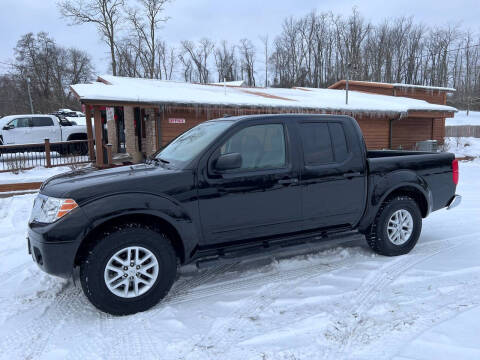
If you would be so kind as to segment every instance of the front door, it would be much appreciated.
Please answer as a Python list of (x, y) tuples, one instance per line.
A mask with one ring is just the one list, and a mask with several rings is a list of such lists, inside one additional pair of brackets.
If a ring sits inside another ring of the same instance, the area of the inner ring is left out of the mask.
[(30, 142), (31, 131), (30, 127), (31, 123), (31, 117), (20, 117), (12, 120), (7, 124), (3, 133), (3, 142), (5, 145), (16, 144), (24, 144)]
[(298, 123), (303, 153), (303, 163), (301, 175), (302, 205), (305, 228), (311, 229), (340, 226), (353, 226), (361, 217), (365, 207), (366, 189), (366, 178), (365, 167), (359, 146), (354, 133), (348, 123), (341, 119), (336, 120), (304, 121)]
[(230, 153), (239, 153), (243, 159), (241, 168), (221, 173), (209, 169), (203, 174), (199, 174), (199, 204), (205, 245), (265, 237), (295, 231), (301, 217), (301, 205), (300, 190), (298, 186), (298, 171), (293, 165), (292, 150), (289, 145), (287, 124), (282, 121), (269, 122), (266, 120), (259, 123), (246, 123), (240, 128), (236, 128), (223, 144), (214, 151), (209, 160), (211, 162), (220, 155)]

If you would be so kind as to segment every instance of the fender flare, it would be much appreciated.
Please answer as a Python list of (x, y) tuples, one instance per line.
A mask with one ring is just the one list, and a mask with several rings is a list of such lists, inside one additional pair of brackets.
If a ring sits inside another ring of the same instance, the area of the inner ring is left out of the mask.
[(124, 217), (130, 215), (134, 216), (141, 215), (153, 216), (169, 224), (177, 233), (183, 249), (182, 257), (185, 261), (189, 259), (191, 254), (196, 247), (199, 241), (198, 234), (200, 233), (195, 229), (195, 225), (190, 216), (174, 199), (164, 196), (156, 194), (140, 192), (127, 192), (121, 193), (109, 194), (80, 205), (86, 216), (86, 226), (81, 240), (78, 244), (77, 252), (86, 238), (87, 239), (95, 229), (117, 218)]
[(360, 222), (358, 227), (361, 232), (366, 230), (371, 225), (384, 201), (395, 192), (404, 189), (407, 191), (411, 191), (411, 189), (422, 196), (426, 204), (426, 210), (422, 215), (426, 218), (432, 210), (433, 202), (432, 192), (425, 180), (414, 172), (409, 170), (397, 170), (383, 176), (379, 182), (374, 184), (371, 189), (368, 190), (368, 201), (364, 216)]

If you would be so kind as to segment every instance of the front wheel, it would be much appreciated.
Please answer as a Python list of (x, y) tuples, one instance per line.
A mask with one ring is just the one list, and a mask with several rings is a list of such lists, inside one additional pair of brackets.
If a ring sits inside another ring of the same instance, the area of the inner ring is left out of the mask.
[(121, 227), (100, 237), (80, 267), (80, 278), (83, 290), (88, 299), (99, 309), (114, 315), (125, 315), (147, 310), (156, 304), (167, 294), (175, 279), (177, 262), (174, 250), (167, 236), (140, 225), (131, 224)]
[(369, 246), (377, 253), (382, 255), (391, 256), (403, 255), (409, 252), (413, 249), (417, 242), (421, 232), (422, 222), (422, 216), (417, 204), (412, 198), (404, 196), (398, 196), (385, 202), (380, 209), (374, 221), (365, 236)]

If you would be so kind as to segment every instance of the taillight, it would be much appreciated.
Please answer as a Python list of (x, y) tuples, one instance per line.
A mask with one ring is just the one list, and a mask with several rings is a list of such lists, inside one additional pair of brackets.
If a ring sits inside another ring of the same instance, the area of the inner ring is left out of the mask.
[(452, 171), (453, 181), (456, 186), (458, 183), (459, 177), (459, 173), (458, 160), (456, 159), (455, 158), (452, 162)]

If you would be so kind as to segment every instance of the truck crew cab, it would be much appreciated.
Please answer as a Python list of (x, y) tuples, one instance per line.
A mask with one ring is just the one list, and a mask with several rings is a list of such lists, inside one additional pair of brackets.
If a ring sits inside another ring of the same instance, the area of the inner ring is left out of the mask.
[[(30, 114), (28, 115), (14, 115), (6, 116), (0, 119), (0, 145), (11, 145), (34, 144), (43, 143), (45, 139), (49, 139), (51, 143), (63, 142), (73, 140), (87, 140), (87, 133), (86, 126), (74, 125), (66, 119), (60, 119), (54, 115), (46, 115)], [(88, 153), (88, 146), (85, 142), (79, 144), (71, 145), (72, 149), (64, 146), (64, 144), (60, 145), (53, 145), (52, 150), (57, 151), (62, 154), (69, 152), (66, 150), (74, 150), (76, 153), (84, 155)], [(19, 151), (20, 146), (13, 151)]]
[(367, 151), (359, 126), (353, 118), (345, 116), (287, 114), (232, 117), (204, 122), (179, 136), (145, 164), (102, 170), (87, 169), (52, 177), (43, 184), (34, 205), (29, 223), (29, 248), (36, 263), (46, 272), (68, 278), (75, 267), (79, 267), (80, 280), (85, 294), (97, 308), (113, 314), (129, 314), (148, 309), (165, 296), (174, 282), (178, 264), (236, 258), (283, 246), (320, 238), (332, 233), (357, 231), (364, 234), (370, 247), (379, 254), (390, 256), (406, 254), (415, 246), (421, 231), (422, 219), (433, 211), (458, 205), (461, 199), (455, 192), (458, 181), (458, 165), (453, 154), (398, 151)]

